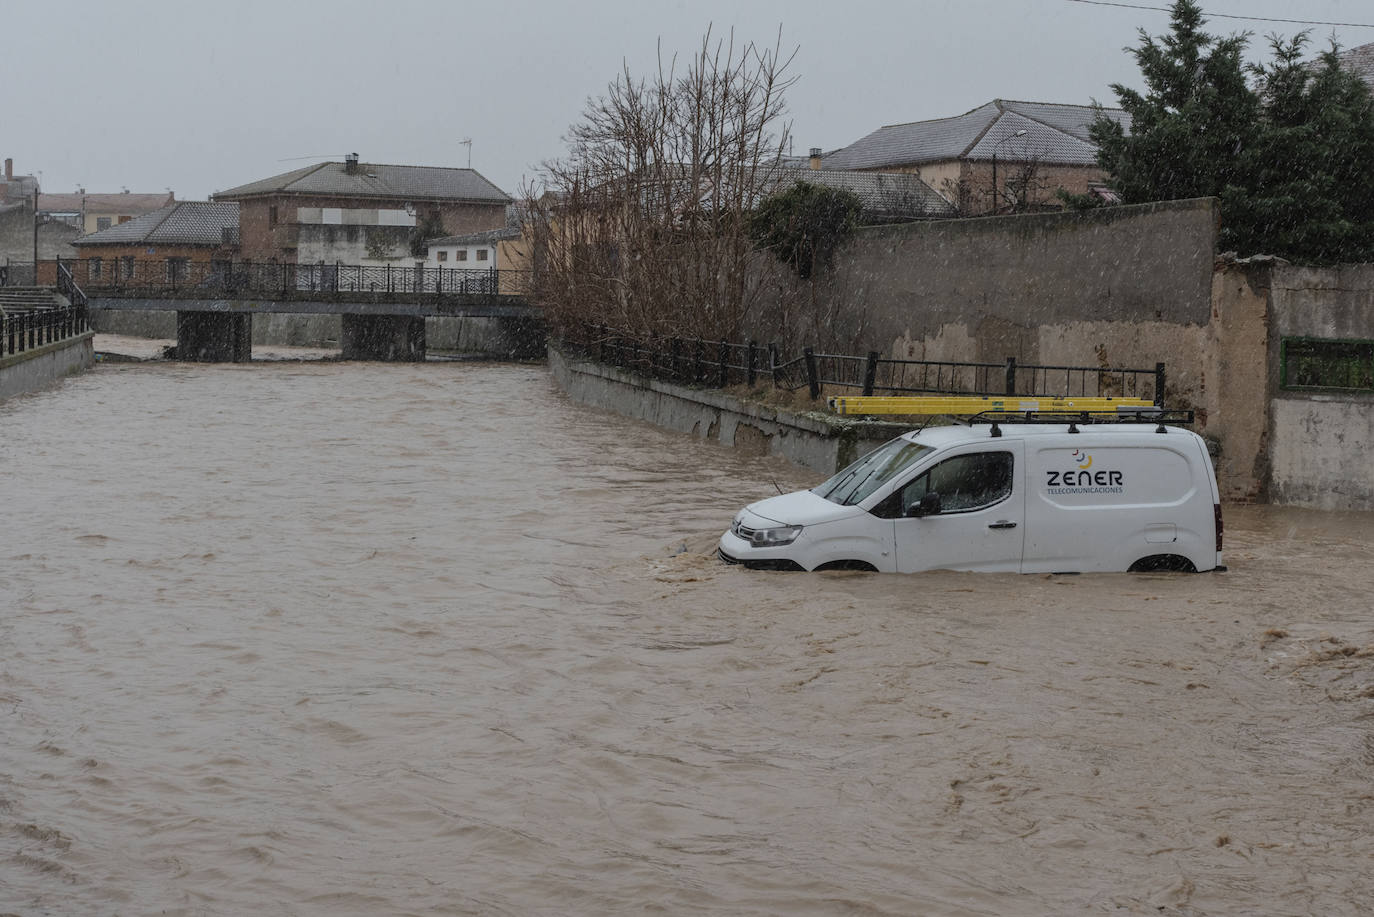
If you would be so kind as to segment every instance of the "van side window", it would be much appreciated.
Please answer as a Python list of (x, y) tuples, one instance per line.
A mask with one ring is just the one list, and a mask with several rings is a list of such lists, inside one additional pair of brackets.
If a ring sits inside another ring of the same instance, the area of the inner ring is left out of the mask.
[(984, 508), (1004, 500), (1011, 494), (1013, 475), (1013, 455), (1009, 452), (982, 452), (954, 457), (938, 464), (905, 486), (901, 491), (900, 505), (902, 512), (919, 502), (927, 492), (939, 493), (941, 500), (941, 514), (966, 512)]

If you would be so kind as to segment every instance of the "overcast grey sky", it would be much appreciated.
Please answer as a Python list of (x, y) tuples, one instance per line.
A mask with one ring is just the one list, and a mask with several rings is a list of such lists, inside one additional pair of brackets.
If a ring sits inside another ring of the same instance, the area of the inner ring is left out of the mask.
[[(881, 125), (955, 115), (995, 98), (1074, 103), (1113, 102), (1110, 83), (1138, 84), (1138, 72), (1123, 48), (1135, 45), (1138, 27), (1157, 35), (1167, 29), (1167, 12), (1058, 0), (803, 0), (750, 2), (655, 0), (561, 2), (426, 0), (247, 0), (203, 5), (185, 0), (59, 3), (9, 0), (5, 5), (0, 73), (0, 158), (12, 157), (19, 174), (40, 174), (45, 192), (173, 190), (183, 199), (201, 199), (219, 190), (355, 151), (372, 163), (467, 166), (471, 139), (471, 166), (514, 195), (543, 160), (562, 154), (562, 137), (590, 97), (601, 94), (626, 61), (636, 74), (653, 69), (660, 38), (665, 51), (692, 52), (707, 28), (771, 46), (781, 26), (783, 47), (799, 49), (792, 67), (799, 80), (787, 95), (795, 150), (842, 147)], [(1374, 3), (1362, 0), (1206, 0), (1207, 12), (1374, 24)], [(1212, 18), (1211, 32), (1254, 31), (1252, 56), (1262, 57), (1264, 34), (1302, 29), (1292, 24)], [(1374, 42), (1374, 28), (1311, 26), (1319, 47), (1333, 34), (1346, 47)], [(1167, 6), (1167, 0), (1121, 0), (1148, 6)]]

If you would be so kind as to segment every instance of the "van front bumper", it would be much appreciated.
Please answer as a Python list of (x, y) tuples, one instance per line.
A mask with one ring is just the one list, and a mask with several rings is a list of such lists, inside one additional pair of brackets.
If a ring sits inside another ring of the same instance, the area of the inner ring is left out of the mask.
[(787, 547), (756, 549), (746, 541), (728, 531), (722, 535), (717, 548), (717, 555), (725, 564), (742, 565), (750, 569), (798, 571), (805, 571), (805, 567), (794, 559), (782, 555), (786, 553)]

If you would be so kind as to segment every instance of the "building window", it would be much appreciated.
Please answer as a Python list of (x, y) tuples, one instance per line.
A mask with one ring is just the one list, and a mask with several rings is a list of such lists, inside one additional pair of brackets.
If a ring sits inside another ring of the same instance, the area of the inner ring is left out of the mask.
[(111, 217), (97, 217), (96, 222), (96, 230), (99, 231), (105, 230), (111, 228), (112, 222)]
[(269, 225), (275, 226), (278, 222), (278, 208), (275, 204), (269, 207)]
[(181, 257), (166, 258), (166, 278), (169, 283), (178, 284), (185, 282), (189, 274), (189, 258)]
[(128, 280), (134, 279), (135, 273), (135, 260), (134, 256), (121, 256), (119, 260), (122, 266), (122, 273), (123, 279)]
[(1321, 389), (1374, 392), (1374, 340), (1331, 340), (1291, 337), (1282, 339), (1280, 376), (1281, 388), (1289, 390)]
[(468, 252), (465, 250), (457, 250), (455, 253), (455, 261), (466, 261)]
[(476, 260), (481, 261), (486, 261), (488, 258), (488, 250), (484, 249), (479, 249), (476, 253)]
[(437, 253), (437, 259), (439, 262), (443, 262), (447, 260), (448, 252), (444, 250), (439, 250)]
[(101, 278), (102, 270), (102, 259), (98, 257), (88, 259), (88, 277), (92, 280), (97, 280)]

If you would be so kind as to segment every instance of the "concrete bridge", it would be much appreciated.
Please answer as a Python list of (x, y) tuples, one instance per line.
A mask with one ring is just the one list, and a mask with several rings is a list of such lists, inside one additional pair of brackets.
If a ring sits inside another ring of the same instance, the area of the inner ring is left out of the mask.
[(524, 272), (328, 265), (290, 265), (224, 266), (194, 276), (170, 271), (152, 276), (124, 276), (122, 265), (111, 265), (102, 277), (86, 265), (81, 280), (91, 309), (118, 311), (174, 311), (177, 315), (177, 359), (204, 362), (245, 362), (251, 359), (251, 331), (253, 314), (338, 314), (341, 318), (341, 349), (344, 360), (423, 361), (426, 353), (425, 324), (426, 317), (475, 317), (496, 319), (507, 326), (507, 337), (528, 341), (530, 350), (542, 349), (543, 315), (523, 294), (528, 280)]

